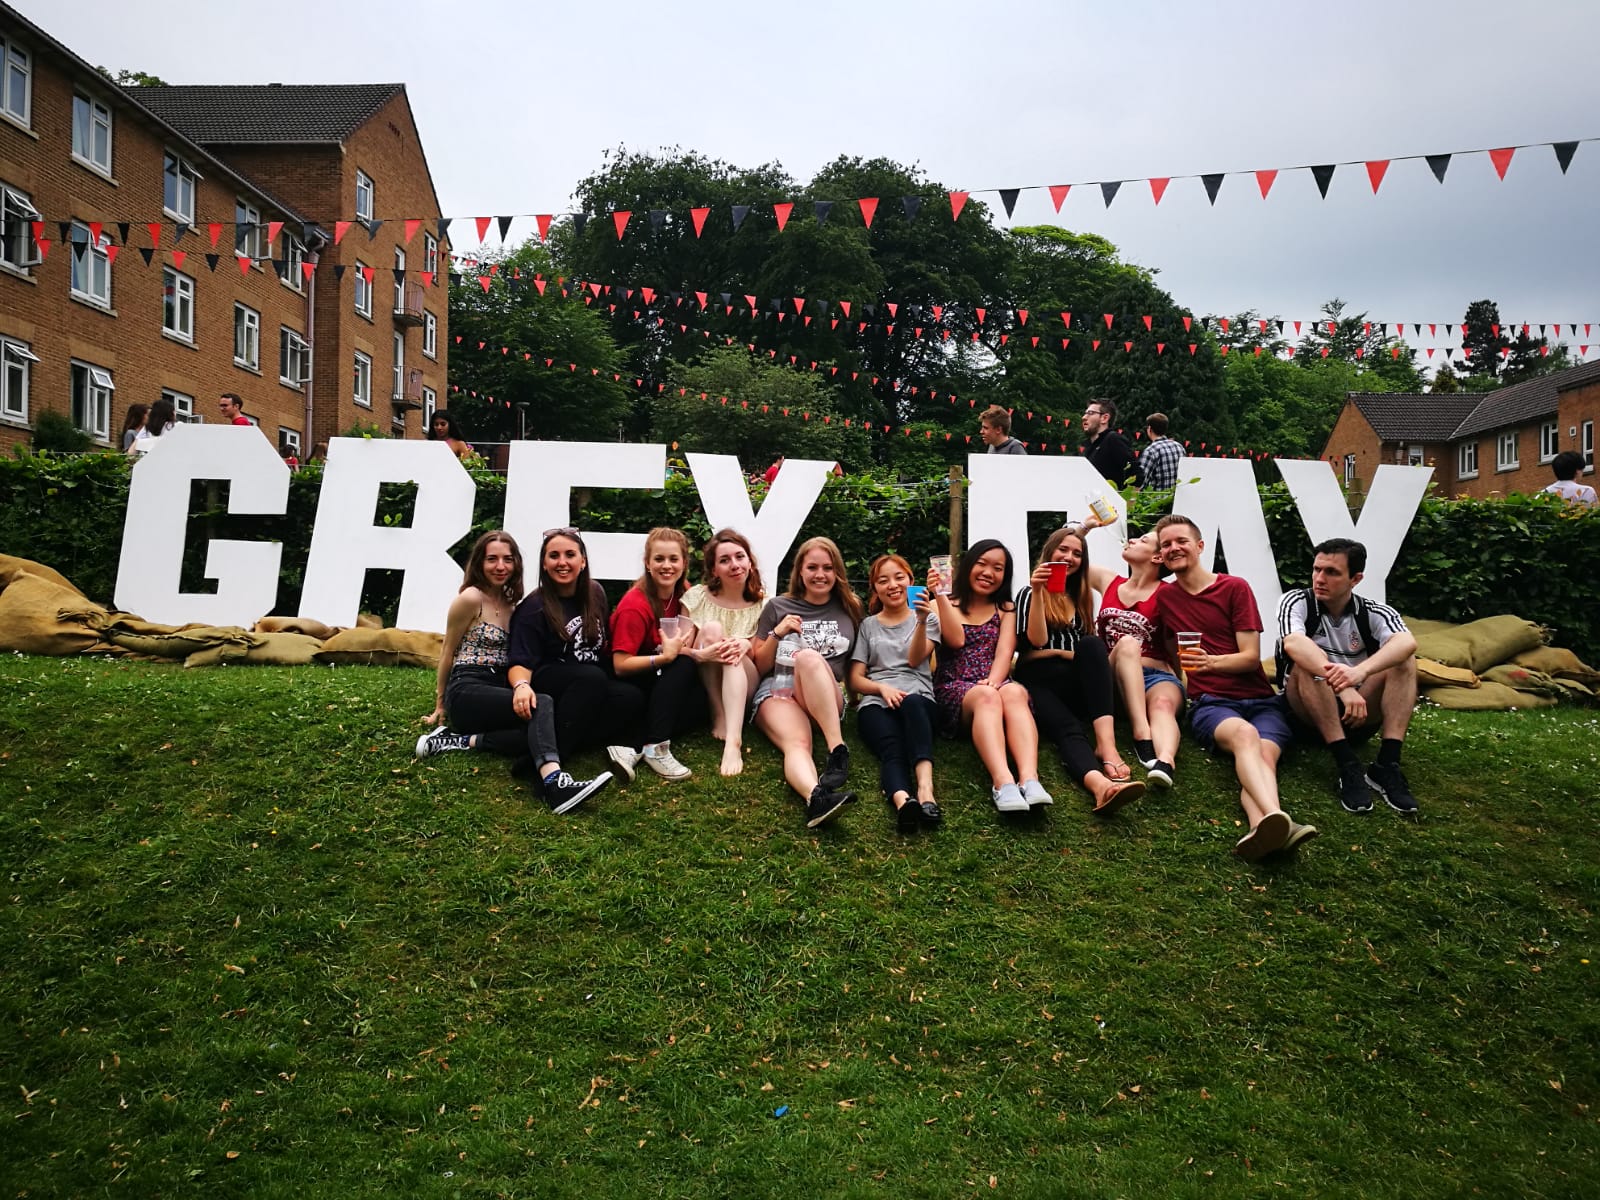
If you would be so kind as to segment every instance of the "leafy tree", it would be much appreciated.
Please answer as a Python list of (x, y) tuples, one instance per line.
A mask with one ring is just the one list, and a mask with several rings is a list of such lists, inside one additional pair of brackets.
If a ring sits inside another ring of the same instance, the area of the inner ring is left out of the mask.
[(1463, 347), (1471, 351), (1463, 367), (1469, 390), (1489, 390), (1484, 384), (1508, 384), (1568, 368), (1571, 364), (1567, 348), (1563, 344), (1552, 348), (1546, 336), (1533, 337), (1530, 332), (1501, 324), (1498, 305), (1488, 299), (1470, 303), (1463, 320)]
[(1462, 389), (1461, 383), (1450, 363), (1446, 362), (1440, 366), (1429, 389), (1430, 394), (1452, 394), (1459, 393)]
[(153, 74), (124, 68), (113, 72), (103, 65), (95, 68), (102, 74), (120, 86), (126, 87), (169, 86), (168, 82)]

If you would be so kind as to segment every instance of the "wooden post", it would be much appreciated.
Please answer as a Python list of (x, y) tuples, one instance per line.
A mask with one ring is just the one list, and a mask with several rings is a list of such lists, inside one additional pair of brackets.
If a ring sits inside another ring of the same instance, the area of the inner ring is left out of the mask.
[(963, 543), (964, 508), (963, 504), (964, 488), (964, 473), (961, 465), (952, 465), (948, 471), (950, 503), (949, 518), (949, 552), (953, 559), (958, 559), (962, 553)]

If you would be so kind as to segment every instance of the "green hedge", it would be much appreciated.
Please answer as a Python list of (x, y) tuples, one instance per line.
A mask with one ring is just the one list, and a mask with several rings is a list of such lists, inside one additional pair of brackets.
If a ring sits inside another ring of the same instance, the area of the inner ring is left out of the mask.
[[(1550, 497), (1514, 495), (1501, 500), (1424, 500), (1388, 582), (1389, 600), (1411, 616), (1457, 621), (1510, 611), (1555, 629), (1555, 639), (1592, 662), (1600, 660), (1600, 510), (1573, 509)], [(56, 455), (23, 453), (0, 463), (0, 552), (39, 560), (63, 572), (94, 599), (111, 600), (126, 514), (129, 463), (119, 454)], [(867, 475), (830, 479), (800, 535), (828, 534), (841, 544), (853, 579), (861, 580), (872, 557), (892, 547), (917, 563), (948, 548), (949, 487), (943, 477), (908, 483)], [(210, 536), (280, 540), (285, 546), (277, 612), (296, 612), (322, 477), (314, 463), (293, 476), (287, 513), (280, 517), (230, 517), (225, 512), (225, 488), (197, 483), (190, 507), (183, 587), (203, 590), (204, 541)], [(576, 522), (584, 529), (642, 531), (660, 523), (684, 528), (697, 543), (710, 533), (692, 480), (677, 474), (658, 491), (597, 491), (575, 509)], [(1281, 576), (1287, 587), (1309, 577), (1309, 542), (1284, 484), (1259, 489)], [(489, 472), (474, 472), (477, 488), (473, 530), (456, 549), (461, 552), (478, 533), (502, 523), (505, 480)], [(398, 602), (399, 578), (394, 572), (373, 572), (369, 577), (363, 606), (392, 620)], [(414, 489), (408, 484), (383, 489), (378, 519), (404, 523)], [(1149, 524), (1170, 506), (1170, 493), (1131, 496), (1129, 513), (1136, 526)], [(1034, 514), (1029, 527), (1036, 542), (1061, 519), (1061, 514)], [(757, 508), (765, 488), (753, 485)]]

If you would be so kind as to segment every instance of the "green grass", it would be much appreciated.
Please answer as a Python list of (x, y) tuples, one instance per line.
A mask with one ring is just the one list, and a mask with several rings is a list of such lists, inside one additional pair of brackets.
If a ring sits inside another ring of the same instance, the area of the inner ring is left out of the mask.
[[(745, 777), (721, 782), (709, 739), (677, 747), (697, 778), (680, 786), (644, 778), (556, 819), (487, 755), (411, 759), (416, 717), (432, 705), (429, 672), (354, 668), (184, 670), (148, 664), (5, 657), (0, 668), (0, 853), (6, 880), (0, 928), (0, 1085), (10, 1097), (0, 1182), (5, 1195), (655, 1195), (1594, 1196), (1600, 1188), (1600, 1062), (1594, 906), (1600, 887), (1594, 713), (1418, 714), (1406, 758), (1423, 819), (1341, 813), (1322, 752), (1296, 753), (1283, 771), (1287, 807), (1324, 832), (1295, 859), (1251, 869), (1227, 853), (1241, 832), (1231, 772), (1186, 745), (1177, 789), (1098, 823), (1052, 761), (1045, 775), (1060, 799), (1048, 820), (1007, 824), (991, 811), (971, 748), (944, 743), (936, 769), (946, 828), (902, 839), (875, 798), (821, 833), (807, 833), (769, 745), (753, 738)], [(861, 751), (854, 778), (871, 794), (872, 762)]]

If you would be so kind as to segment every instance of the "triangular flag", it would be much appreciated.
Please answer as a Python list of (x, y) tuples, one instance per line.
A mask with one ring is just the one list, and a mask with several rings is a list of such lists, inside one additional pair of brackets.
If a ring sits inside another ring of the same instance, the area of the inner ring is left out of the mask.
[(179, 250), (172, 250), (172, 256), (174, 265), (180, 272), (183, 268), (187, 252)]
[(1515, 152), (1515, 146), (1488, 151), (1491, 162), (1499, 178), (1503, 180)]
[(648, 213), (649, 220), (653, 231), (659, 232), (662, 228), (667, 214), (666, 210), (658, 209), (650, 209)]
[(749, 212), (751, 206), (745, 205), (733, 205), (731, 209), (733, 228), (737, 233)]
[(783, 231), (794, 207), (793, 202), (782, 202), (774, 205), (774, 213), (776, 218), (778, 230)]
[(1214, 173), (1201, 176), (1210, 203), (1214, 205), (1224, 178), (1223, 173)]
[(1153, 319), (1152, 315), (1143, 315), (1142, 319), (1147, 331), (1152, 331)]
[(130, 239), (131, 223), (127, 222), (118, 222), (117, 226), (119, 234), (119, 240), (122, 245), (127, 245)]
[(540, 214), (535, 217), (538, 231), (541, 242), (546, 240), (553, 218), (552, 214)]
[[(210, 246), (215, 249), (218, 243), (223, 227), (221, 222), (210, 222), (207, 226)], [(243, 225), (239, 229), (243, 232)]]
[(833, 205), (834, 201), (816, 201), (814, 204), (814, 214), (818, 224), (825, 223)]
[(695, 234), (697, 238), (702, 236), (704, 226), (711, 209), (707, 207), (691, 208), (691, 216)]
[[(120, 252), (121, 246), (113, 244), (105, 247), (104, 252), (107, 258), (107, 262), (108, 266), (114, 266), (117, 257)], [(250, 259), (242, 259), (241, 262), (244, 270), (248, 272)]]
[(215, 253), (207, 253), (204, 257), (211, 272), (215, 272), (220, 262), (220, 255)]
[(1060, 315), (1061, 315), (1065, 327), (1070, 329), (1071, 325), (1072, 315), (1070, 312), (1063, 311)]
[(437, 219), (436, 226), (437, 237), (442, 241), (446, 239), (448, 229), (453, 222), (454, 218), (448, 217), (441, 217)]
[(1060, 212), (1062, 204), (1068, 195), (1072, 185), (1049, 185), (1049, 191), (1056, 213)]
[(1100, 183), (1105, 208), (1109, 208), (1121, 185), (1121, 181), (1113, 181)]
[[(1016, 314), (1019, 321), (1019, 325), (1025, 326), (1029, 315), (1029, 310), (1025, 309), (1017, 309)], [(936, 305), (936, 317), (939, 310)]]
[[(310, 261), (302, 261), (301, 267), (304, 280), (309, 283), (315, 272), (316, 268), (316, 264)], [(427, 281), (429, 286), (431, 286), (431, 273), (425, 273), (424, 277)]]
[(962, 191), (952, 191), (948, 193), (951, 206), (953, 220), (959, 219), (960, 214), (968, 198), (969, 193)]
[(1157, 177), (1148, 179), (1154, 204), (1159, 204), (1170, 182), (1170, 177)]
[(1013, 214), (1015, 205), (1020, 192), (1019, 188), (999, 189), (999, 195), (1008, 218)]
[(587, 213), (580, 212), (572, 214), (572, 218), (574, 233), (579, 237), (583, 236), (589, 218)]
[(158, 247), (160, 242), (161, 224), (157, 222), (150, 222), (146, 226), (153, 247)]
[(919, 211), (922, 200), (921, 196), (909, 195), (901, 198), (903, 211), (907, 220), (914, 220)]
[(1370, 160), (1365, 163), (1373, 193), (1376, 194), (1389, 166), (1390, 160)]
[(1310, 167), (1322, 198), (1326, 198), (1328, 188), (1336, 168), (1335, 164), (1326, 164)]
[(514, 218), (510, 215), (502, 215), (496, 217), (496, 221), (500, 238), (502, 242), (506, 240)]
[(1566, 174), (1578, 145), (1576, 141), (1552, 143), (1557, 161), (1562, 173)]
[(1272, 187), (1278, 173), (1277, 169), (1267, 169), (1254, 171), (1262, 199), (1266, 199)]
[(477, 238), (480, 243), (485, 240), (488, 228), (494, 219), (488, 216), (474, 218), (477, 232)]
[(859, 198), (858, 202), (863, 218), (866, 227), (870, 229), (879, 202), (878, 198)]
[(1186, 333), (1191, 331), (1192, 321), (1192, 316), (1186, 315), (1182, 317), (1183, 325)]
[(192, 227), (189, 223), (177, 222), (174, 227), (174, 244), (179, 243), (185, 235), (192, 231)]
[(404, 223), (404, 237), (406, 244), (409, 244), (422, 225), (421, 219), (406, 219)]
[(335, 230), (334, 245), (339, 245), (345, 235), (353, 222), (349, 221), (335, 221)]
[(1446, 173), (1452, 157), (1452, 154), (1440, 154), (1436, 155), (1426, 155), (1426, 162), (1439, 183), (1444, 183)]
[(268, 231), (267, 240), (269, 248), (275, 242), (283, 226), (284, 222), (280, 221), (272, 221), (267, 223), (267, 229)]
[(611, 214), (613, 218), (617, 239), (620, 241), (623, 237), (625, 229), (631, 216), (631, 211), (616, 211)]
[(248, 256), (235, 256), (242, 275), (247, 275), (251, 269), (252, 261)]
[(155, 248), (140, 248), (140, 253), (144, 261), (147, 266), (152, 263), (155, 252)]
[(1114, 314), (1106, 313), (1102, 316), (1108, 331), (1111, 327), (1114, 319)]

